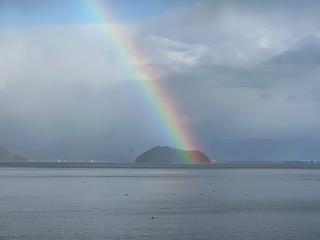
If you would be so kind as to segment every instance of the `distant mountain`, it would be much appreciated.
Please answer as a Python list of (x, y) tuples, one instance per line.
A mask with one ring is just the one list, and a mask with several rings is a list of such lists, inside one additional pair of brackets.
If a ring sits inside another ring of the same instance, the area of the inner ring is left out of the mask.
[(22, 154), (15, 153), (11, 152), (5, 148), (1, 146), (0, 147), (0, 161), (4, 162), (6, 161), (10, 162), (8, 161), (27, 161), (27, 158)]
[(300, 139), (261, 139), (250, 138), (246, 139), (234, 139), (216, 140), (210, 143), (210, 152), (215, 160), (243, 161), (290, 161), (313, 160), (320, 160), (320, 139), (298, 138)]
[[(174, 148), (158, 146), (154, 147), (138, 156), (135, 162), (137, 163), (160, 164), (206, 164), (210, 163), (210, 160), (208, 156), (201, 152), (196, 150), (190, 151)], [(193, 159), (193, 161), (188, 161), (188, 159)]]
[[(320, 138), (301, 137), (295, 138), (250, 138), (228, 139), (216, 139), (206, 143), (205, 153), (212, 159), (219, 161), (288, 161), (315, 160), (320, 160)], [(144, 150), (145, 146), (114, 148), (106, 147), (107, 143), (104, 141), (84, 140), (79, 141), (61, 141), (60, 144), (43, 141), (42, 143), (29, 141), (24, 144), (7, 144), (6, 149), (0, 147), (0, 161), (12, 160), (13, 159), (22, 161), (27, 160), (25, 156), (14, 153), (14, 151), (8, 151), (7, 149), (13, 149), (18, 145), (20, 150), (26, 154), (31, 161), (55, 161), (58, 159), (64, 159), (68, 161), (88, 161), (92, 159), (99, 161), (120, 162), (118, 163), (133, 162), (138, 154)], [(157, 149), (163, 149), (159, 147), (150, 152), (157, 156), (161, 156), (160, 159), (156, 159), (157, 162), (161, 161), (179, 163), (181, 158), (177, 159), (177, 155), (181, 156), (181, 153), (177, 154), (176, 150), (167, 153), (165, 149), (157, 153)], [(144, 157), (141, 161), (149, 161)], [(171, 157), (162, 157), (162, 155)], [(128, 145), (127, 142), (124, 146)]]

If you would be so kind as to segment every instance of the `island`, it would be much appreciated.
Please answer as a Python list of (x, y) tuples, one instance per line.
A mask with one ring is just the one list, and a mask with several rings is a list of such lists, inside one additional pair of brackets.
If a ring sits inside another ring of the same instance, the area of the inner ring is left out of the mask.
[(142, 164), (209, 164), (210, 160), (208, 156), (202, 152), (198, 150), (184, 150), (176, 148), (173, 148), (165, 146), (156, 146), (145, 152), (141, 154), (136, 158), (135, 163)]

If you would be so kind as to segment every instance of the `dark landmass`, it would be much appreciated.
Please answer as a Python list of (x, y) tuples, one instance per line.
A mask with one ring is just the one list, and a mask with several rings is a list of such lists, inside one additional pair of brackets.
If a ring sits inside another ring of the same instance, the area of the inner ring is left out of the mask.
[[(283, 138), (275, 139), (244, 138), (240, 139), (218, 139), (210, 141), (205, 148), (205, 153), (212, 159), (219, 161), (234, 161), (241, 162), (245, 161), (274, 162), (312, 160), (320, 160), (320, 138)], [(6, 142), (7, 149), (16, 149), (15, 146), (19, 146), (19, 151), (24, 152), (29, 159), (40, 162), (46, 160), (56, 161), (60, 159), (68, 161), (88, 161), (93, 158), (96, 161), (109, 161), (124, 163), (133, 162), (138, 154), (144, 151), (144, 146), (133, 145), (128, 148), (119, 145), (119, 147), (106, 147), (107, 143), (99, 138), (95, 139), (78, 138), (68, 141), (65, 139), (59, 139), (59, 142), (45, 140), (37, 141), (33, 139), (19, 142), (19, 144), (15, 142)], [(128, 145), (126, 142), (124, 146)]]
[(0, 147), (0, 162), (22, 162), (27, 161), (27, 158), (22, 154), (12, 152), (1, 146)]
[[(135, 161), (137, 163), (142, 164), (140, 163), (155, 164), (179, 164), (183, 163), (188, 164), (209, 164), (210, 160), (208, 156), (201, 152), (196, 150), (189, 151), (175, 148), (159, 146), (155, 147), (154, 147), (138, 156)], [(193, 161), (191, 162), (187, 162), (186, 159), (193, 159)]]
[(249, 138), (247, 139), (233, 139), (215, 140), (210, 143), (210, 150), (207, 152), (212, 155), (216, 159), (220, 161), (237, 161), (241, 162), (246, 161), (258, 161), (262, 162), (266, 161), (273, 162), (294, 161), (311, 160), (320, 160), (320, 139), (310, 138), (289, 138), (269, 139)]
[(215, 162), (208, 164), (163, 164), (150, 164), (120, 163), (94, 162), (95, 163), (85, 162), (60, 162), (62, 163), (54, 162), (15, 162), (11, 161), (9, 162), (0, 162), (0, 167), (20, 167), (43, 168), (100, 168), (141, 169), (320, 169), (320, 162), (300, 162), (296, 161), (290, 162), (227, 162)]
[[(29, 160), (40, 162), (47, 161), (55, 162), (59, 159), (68, 161), (81, 162), (93, 160), (100, 162), (111, 162), (126, 163), (133, 162), (138, 154), (146, 149), (142, 146), (130, 146), (130, 148), (123, 148), (123, 146), (116, 148), (106, 147), (106, 142), (99, 139), (95, 140), (82, 138), (70, 141), (63, 139), (58, 142), (42, 140), (41, 142), (30, 140), (25, 142), (17, 143), (3, 140), (2, 144), (6, 149), (1, 150), (0, 157), (0, 161), (12, 160), (13, 159), (26, 161), (26, 156), (11, 156), (20, 154), (12, 154), (17, 149), (25, 154)], [(320, 160), (320, 138), (281, 138), (275, 139), (244, 138), (240, 139), (220, 139), (212, 140), (205, 148), (205, 153), (213, 159), (218, 161), (239, 162), (277, 162), (311, 160)]]

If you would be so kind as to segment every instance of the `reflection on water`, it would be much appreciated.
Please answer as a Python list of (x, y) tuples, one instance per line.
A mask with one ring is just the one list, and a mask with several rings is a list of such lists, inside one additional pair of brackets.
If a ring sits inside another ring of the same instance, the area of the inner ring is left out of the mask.
[(184, 169), (100, 169), (0, 168), (0, 239), (146, 239), (241, 239), (245, 240), (256, 239), (320, 239), (319, 221), (320, 217), (320, 170), (278, 170), (266, 169), (262, 170)]

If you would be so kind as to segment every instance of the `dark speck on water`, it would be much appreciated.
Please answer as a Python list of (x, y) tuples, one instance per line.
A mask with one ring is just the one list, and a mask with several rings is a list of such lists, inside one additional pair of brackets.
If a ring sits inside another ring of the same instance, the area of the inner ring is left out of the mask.
[[(271, 239), (284, 240), (319, 240), (320, 191), (310, 191), (309, 186), (320, 190), (320, 170), (249, 169), (138, 169), (70, 168), (66, 169), (44, 168), (40, 169), (26, 168), (0, 168), (0, 239), (21, 240), (66, 239), (120, 239), (145, 240), (149, 239), (162, 240), (191, 240), (210, 239), (227, 240), (231, 239), (242, 240), (267, 240)], [(86, 182), (85, 188), (82, 181)], [(283, 184), (285, 178), (287, 183)]]

